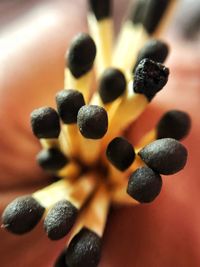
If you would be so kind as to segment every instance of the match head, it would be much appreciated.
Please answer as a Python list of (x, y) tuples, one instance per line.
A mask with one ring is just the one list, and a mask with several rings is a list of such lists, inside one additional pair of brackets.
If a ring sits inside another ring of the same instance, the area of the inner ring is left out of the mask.
[(66, 200), (62, 200), (58, 202), (48, 211), (46, 218), (45, 216), (44, 225), (44, 227), (48, 237), (52, 240), (58, 240), (62, 238), (68, 234), (74, 224), (77, 217), (78, 211), (76, 207), (73, 204)]
[(33, 197), (28, 195), (29, 196), (25, 196), (19, 197), (17, 198), (8, 205), (4, 211), (2, 216), (2, 220), (3, 224), (2, 227), (11, 232), (19, 235), (24, 234), (32, 230), (39, 222), (42, 217), (45, 210), (45, 208), (40, 205)]
[(85, 105), (79, 110), (77, 118), (77, 124), (81, 133), (85, 138), (92, 139), (100, 139), (106, 134), (108, 127), (108, 118), (106, 110), (102, 107), (94, 105)]
[(162, 179), (160, 175), (151, 169), (147, 167), (140, 167), (133, 173), (131, 175), (129, 179), (127, 190), (127, 193), (133, 198), (141, 203), (148, 203), (153, 201), (159, 194), (161, 190), (162, 186)]
[(72, 240), (70, 243), (66, 253), (66, 262), (69, 266), (78, 267), (97, 267), (98, 264), (100, 259), (101, 251), (101, 239), (97, 234), (90, 230), (86, 228), (83, 228)]
[(39, 152), (36, 158), (38, 163), (43, 169), (47, 171), (54, 172), (58, 171), (63, 168), (67, 163), (68, 165), (69, 160), (59, 149), (55, 148), (50, 148), (48, 149), (44, 149)]
[(106, 153), (107, 158), (115, 167), (121, 171), (124, 171), (130, 167), (133, 162), (135, 158), (135, 152), (133, 147), (125, 138), (121, 137), (116, 137), (110, 142), (107, 148)]
[(111, 15), (111, 8), (112, 10), (111, 4), (111, 0), (89, 0), (89, 6), (91, 10), (94, 14), (97, 20), (102, 20), (110, 17)]
[(124, 75), (120, 70), (113, 68), (109, 68), (105, 70), (100, 80), (99, 89), (99, 94), (104, 104), (109, 103), (115, 100), (123, 94), (126, 89), (126, 79)]
[(54, 138), (58, 138), (58, 137), (60, 133), (60, 124), (59, 117), (57, 113), (53, 108), (49, 107), (44, 107), (34, 110), (31, 114), (31, 124), (32, 130), (35, 136), (40, 139), (41, 138), (47, 138), (45, 139)]
[(140, 61), (146, 58), (150, 59), (156, 62), (163, 63), (166, 59), (168, 55), (169, 51), (169, 49), (168, 45), (164, 42), (160, 41), (161, 40), (152, 39), (151, 41), (150, 39), (140, 51), (138, 55), (138, 56), (134, 69), (136, 68)]
[(185, 147), (179, 142), (174, 139), (170, 138), (163, 138), (165, 139), (160, 139), (153, 142), (141, 149), (138, 154), (148, 167), (152, 168), (155, 171), (161, 174), (168, 175), (170, 175), (176, 173), (182, 169), (183, 169), (186, 163), (187, 159), (187, 151)]
[(191, 119), (189, 115), (185, 112), (177, 110), (172, 110), (167, 112), (161, 117), (161, 118), (157, 125), (157, 139), (166, 138), (173, 138), (177, 140), (180, 140), (187, 136), (191, 128)]
[(169, 73), (169, 69), (167, 68), (163, 65), (159, 63), (153, 61), (149, 59), (143, 59), (138, 65), (135, 71), (134, 78), (133, 89), (135, 93), (144, 94), (150, 102), (156, 94), (158, 92), (165, 86), (168, 80)]
[(79, 110), (85, 103), (83, 95), (79, 91), (70, 89), (66, 90), (66, 89), (57, 93), (56, 97), (57, 109), (60, 116), (64, 124), (73, 124), (77, 122), (77, 115)]
[(96, 46), (93, 40), (88, 34), (84, 33), (80, 33), (73, 39), (70, 45), (69, 51), (67, 53), (67, 61), (68, 67), (72, 74), (75, 78), (79, 78), (91, 70), (93, 65), (96, 54)]
[(132, 12), (129, 17), (129, 20), (131, 20), (133, 24), (137, 24), (142, 23), (143, 20), (145, 15), (147, 5), (146, 4), (147, 1), (145, 0), (137, 0), (136, 3), (133, 8)]

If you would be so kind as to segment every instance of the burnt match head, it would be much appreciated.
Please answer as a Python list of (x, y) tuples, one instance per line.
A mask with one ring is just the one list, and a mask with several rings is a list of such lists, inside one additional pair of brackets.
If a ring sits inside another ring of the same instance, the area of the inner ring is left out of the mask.
[(57, 93), (56, 97), (57, 109), (60, 116), (62, 120), (65, 124), (73, 124), (77, 122), (77, 115), (79, 110), (85, 103), (83, 95), (79, 91), (70, 89), (66, 90), (63, 90)]
[(102, 100), (104, 104), (109, 103), (115, 100), (120, 96), (123, 94), (126, 89), (126, 80), (124, 75), (120, 70), (113, 68), (109, 68), (105, 70), (100, 80), (99, 88), (99, 92), (101, 99)]
[(17, 198), (8, 205), (4, 211), (2, 216), (2, 220), (3, 224), (2, 227), (11, 232), (19, 235), (24, 234), (32, 230), (39, 222), (42, 217), (45, 210), (45, 208), (40, 205), (33, 197), (28, 195), (29, 196), (25, 196), (19, 197)]
[(165, 86), (168, 80), (169, 73), (169, 69), (167, 68), (163, 65), (159, 63), (153, 61), (149, 59), (143, 59), (138, 65), (135, 71), (134, 78), (133, 89), (135, 93), (144, 94), (150, 102), (152, 99), (156, 94), (158, 92)]
[(69, 51), (67, 53), (67, 61), (68, 67), (72, 74), (75, 78), (79, 78), (91, 70), (93, 65), (96, 54), (96, 46), (93, 40), (88, 34), (84, 33), (80, 33), (73, 39), (70, 45)]
[(115, 167), (121, 171), (125, 171), (126, 169), (130, 167), (130, 166), (133, 162), (135, 158), (135, 152), (133, 147), (125, 138), (121, 137), (116, 137), (118, 138), (113, 139), (109, 144), (106, 151), (106, 155), (108, 159)]
[(55, 148), (51, 148), (49, 149), (44, 149), (39, 152), (36, 159), (37, 159), (38, 164), (45, 170), (47, 171), (54, 172), (58, 171), (64, 167), (69, 161), (68, 159), (59, 149)]
[(48, 236), (51, 240), (58, 240), (66, 236), (71, 229), (74, 224), (77, 217), (78, 211), (76, 207), (68, 201), (66, 200), (62, 200), (58, 202), (48, 211), (47, 216), (46, 215), (44, 222), (44, 227), (46, 232)]
[(69, 266), (78, 267), (96, 267), (98, 264), (100, 259), (101, 251), (101, 239), (97, 234), (86, 228), (83, 228), (72, 240), (70, 243), (66, 253), (66, 262)]
[(160, 139), (153, 142), (148, 145), (147, 146), (140, 150), (138, 154), (148, 167), (152, 168), (155, 171), (161, 174), (168, 175), (174, 174), (184, 168), (185, 165), (187, 160), (187, 151), (185, 147), (179, 142), (174, 139), (170, 138), (163, 138), (165, 139)]
[(60, 133), (60, 124), (59, 117), (57, 113), (53, 108), (49, 107), (44, 107), (34, 110), (31, 114), (31, 124), (32, 130), (35, 136), (40, 139), (41, 138), (47, 138), (45, 139), (52, 138), (58, 138), (58, 137)]
[(140, 51), (138, 55), (138, 56), (134, 69), (136, 68), (140, 61), (146, 58), (150, 59), (156, 62), (163, 63), (166, 59), (168, 55), (169, 51), (169, 49), (168, 45), (164, 42), (160, 41), (161, 40), (152, 39), (151, 41), (150, 39)]
[(132, 12), (129, 17), (129, 20), (131, 20), (133, 24), (137, 24), (142, 23), (144, 18), (147, 6), (146, 3), (148, 1), (144, 0), (137, 0), (136, 3), (133, 8)]
[(108, 118), (107, 113), (104, 108), (94, 105), (85, 105), (79, 110), (77, 118), (77, 122), (79, 129), (81, 133), (85, 138), (92, 139), (100, 139), (106, 134), (108, 127)]
[(111, 16), (112, 6), (111, 8), (112, 1), (110, 0), (89, 0), (89, 6), (91, 10), (94, 14), (97, 20), (102, 20)]
[(189, 115), (185, 112), (177, 110), (173, 110), (166, 112), (161, 118), (157, 126), (157, 139), (165, 138), (170, 137), (168, 138), (173, 138), (177, 140), (180, 140), (187, 136), (190, 130), (191, 126), (191, 119)]
[(153, 201), (159, 194), (161, 190), (162, 186), (162, 179), (160, 175), (151, 169), (147, 167), (142, 167), (137, 169), (134, 173), (132, 173), (129, 179), (127, 190), (127, 193), (133, 198), (141, 203), (148, 203)]

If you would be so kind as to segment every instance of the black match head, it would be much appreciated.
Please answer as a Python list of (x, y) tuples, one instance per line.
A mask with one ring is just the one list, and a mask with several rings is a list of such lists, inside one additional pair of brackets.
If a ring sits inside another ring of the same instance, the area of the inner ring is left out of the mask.
[(70, 267), (66, 264), (65, 260), (66, 254), (66, 249), (64, 249), (60, 254), (56, 260), (53, 266), (54, 267)]
[(51, 240), (58, 240), (62, 238), (68, 234), (74, 224), (77, 217), (78, 211), (76, 207), (68, 201), (66, 200), (62, 200), (58, 202), (48, 211), (46, 218), (45, 216), (44, 225), (44, 227), (46, 232), (48, 236)]
[(79, 110), (85, 103), (83, 95), (79, 91), (70, 89), (66, 90), (63, 90), (57, 93), (56, 97), (57, 109), (60, 116), (62, 120), (65, 124), (73, 124), (77, 122), (77, 115)]
[(102, 20), (111, 16), (112, 6), (111, 8), (112, 0), (89, 0), (89, 6), (91, 10), (94, 14), (97, 20)]
[(79, 78), (91, 70), (93, 65), (96, 54), (96, 46), (93, 40), (88, 34), (84, 33), (80, 33), (73, 39), (70, 45), (69, 51), (67, 53), (67, 61), (68, 67), (72, 74), (75, 78)]
[(173, 0), (149, 0), (147, 4), (147, 10), (143, 21), (143, 25), (147, 32), (151, 35), (156, 31), (159, 26), (159, 24), (165, 14), (166, 10)]
[(99, 89), (99, 94), (104, 104), (109, 103), (115, 100), (120, 96), (123, 94), (126, 89), (126, 79), (124, 75), (120, 70), (113, 68), (109, 68), (105, 70), (100, 80)]
[(79, 129), (81, 133), (85, 138), (92, 139), (100, 139), (106, 134), (108, 127), (108, 118), (107, 113), (104, 108), (94, 105), (85, 105), (79, 110), (77, 118), (77, 122)]
[(121, 171), (125, 171), (126, 169), (130, 167), (130, 166), (133, 162), (135, 158), (135, 152), (133, 147), (125, 138), (121, 137), (117, 137), (111, 141), (108, 146), (106, 151), (106, 155), (108, 159), (115, 167)]
[(86, 228), (83, 228), (78, 234), (74, 236), (74, 237), (70, 243), (66, 253), (66, 262), (69, 266), (78, 267), (97, 267), (98, 264), (100, 259), (101, 251), (101, 239), (97, 234)]
[(43, 169), (47, 171), (54, 172), (58, 171), (64, 167), (69, 161), (68, 159), (59, 149), (55, 148), (52, 148), (48, 149), (44, 149), (39, 152), (36, 158), (38, 163)]
[(129, 179), (127, 190), (127, 193), (133, 198), (141, 203), (148, 203), (153, 201), (159, 194), (161, 190), (162, 186), (162, 179), (160, 175), (151, 169), (147, 167), (142, 167), (137, 169), (134, 173), (132, 173)]
[(40, 205), (33, 197), (28, 195), (29, 196), (25, 196), (19, 197), (17, 198), (8, 205), (4, 211), (2, 216), (2, 220), (3, 224), (2, 227), (11, 232), (19, 235), (24, 234), (32, 230), (39, 222), (42, 217), (45, 210), (45, 208)]
[(33, 111), (31, 114), (31, 124), (32, 130), (35, 136), (40, 139), (41, 138), (47, 138), (45, 139), (52, 138), (58, 138), (58, 137), (60, 133), (60, 126), (59, 117), (57, 113), (53, 108), (49, 107), (43, 107)]
[(172, 110), (167, 112), (161, 117), (161, 118), (158, 124), (157, 125), (157, 139), (166, 138), (173, 138), (177, 140), (180, 140), (187, 136), (190, 130), (191, 126), (191, 119), (189, 115), (185, 112), (177, 110)]
[(137, 0), (135, 6), (134, 4), (133, 9), (129, 17), (129, 20), (131, 20), (133, 24), (137, 24), (142, 23), (146, 12), (147, 5), (147, 1), (145, 0)]
[(134, 70), (134, 72), (136, 68), (140, 61), (146, 58), (150, 59), (156, 62), (163, 63), (166, 59), (168, 55), (169, 51), (169, 49), (168, 45), (164, 42), (160, 41), (161, 40), (152, 39), (151, 41), (150, 39), (140, 51), (135, 65)]
[(134, 78), (133, 89), (135, 93), (144, 94), (147, 98), (150, 102), (159, 90), (160, 91), (166, 84), (168, 80), (169, 73), (169, 69), (167, 68), (163, 65), (159, 63), (153, 61), (149, 59), (143, 59), (138, 65), (135, 71)]
[(170, 138), (163, 138), (165, 139), (160, 139), (153, 142), (148, 145), (142, 149), (138, 153), (141, 158), (146, 164), (149, 167), (160, 174), (169, 175), (176, 173), (182, 169), (183, 169), (186, 163), (187, 159), (187, 151), (185, 147), (179, 142), (174, 139)]

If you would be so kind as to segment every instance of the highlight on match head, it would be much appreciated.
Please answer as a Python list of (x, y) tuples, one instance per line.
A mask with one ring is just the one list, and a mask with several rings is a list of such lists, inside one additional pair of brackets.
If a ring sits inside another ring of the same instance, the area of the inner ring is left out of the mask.
[(88, 3), (89, 3), (89, 7), (92, 13), (94, 13), (95, 16), (97, 20), (102, 20), (107, 18), (111, 16), (112, 9), (111, 4), (112, 4), (112, 0), (89, 0)]
[(10, 232), (11, 232), (19, 235), (24, 234), (32, 230), (39, 222), (44, 214), (45, 208), (40, 205), (32, 196), (26, 195), (28, 196), (25, 196), (19, 197), (14, 200), (7, 206), (2, 215), (2, 219), (3, 225), (1, 226)]

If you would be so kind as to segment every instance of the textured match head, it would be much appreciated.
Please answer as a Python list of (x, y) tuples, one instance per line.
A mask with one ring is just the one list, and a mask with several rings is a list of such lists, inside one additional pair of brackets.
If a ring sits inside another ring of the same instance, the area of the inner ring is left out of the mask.
[(146, 167), (142, 167), (137, 169), (134, 173), (132, 173), (129, 179), (127, 190), (127, 193), (133, 198), (141, 203), (148, 203), (153, 201), (159, 194), (161, 190), (162, 186), (162, 180), (161, 176), (150, 168)]
[(59, 115), (64, 123), (67, 124), (75, 124), (77, 121), (77, 115), (79, 110), (85, 103), (83, 95), (79, 91), (70, 89), (66, 90), (63, 90), (57, 93), (56, 98), (57, 108)]
[(179, 142), (174, 139), (170, 138), (163, 138), (165, 139), (160, 139), (153, 142), (141, 149), (138, 154), (148, 167), (152, 168), (155, 171), (161, 174), (168, 175), (170, 175), (178, 172), (183, 169), (187, 161), (187, 151), (185, 147)]
[(149, 59), (143, 59), (138, 65), (135, 71), (134, 75), (134, 79), (133, 88), (134, 92), (140, 94), (144, 94), (150, 102), (152, 99), (156, 94), (158, 92), (165, 86), (168, 80), (169, 73), (169, 69), (167, 68), (163, 65), (159, 63), (153, 61)]
[(105, 70), (100, 80), (99, 87), (99, 92), (101, 99), (102, 100), (104, 104), (109, 103), (115, 100), (119, 97), (125, 92), (126, 88), (126, 79), (124, 75), (120, 70), (113, 68), (109, 68)]
[(44, 227), (48, 237), (52, 240), (58, 240), (62, 238), (68, 234), (74, 224), (77, 217), (78, 211), (76, 207), (73, 204), (66, 200), (62, 200), (58, 202), (48, 211), (48, 212), (45, 218), (44, 223)]
[(102, 107), (94, 105), (85, 105), (79, 110), (77, 118), (77, 122), (79, 129), (81, 133), (85, 138), (92, 139), (100, 139), (106, 134), (108, 127), (108, 118), (106, 110)]
[(67, 53), (67, 65), (72, 74), (75, 78), (79, 78), (88, 72), (92, 69), (96, 54), (96, 46), (93, 40), (88, 34), (84, 33), (80, 33), (73, 39), (70, 45), (70, 47)]
[(47, 138), (45, 139), (54, 138), (58, 138), (58, 137), (60, 133), (60, 124), (59, 117), (57, 113), (53, 108), (49, 107), (44, 107), (34, 110), (31, 114), (31, 124), (32, 130), (35, 136), (40, 139), (41, 138)]
[(118, 170), (123, 171), (130, 167), (130, 166), (133, 162), (135, 158), (135, 152), (133, 146), (125, 138), (121, 137), (117, 137), (111, 141), (108, 146), (106, 152), (107, 159), (111, 162), (111, 164), (115, 166)]
[(110, 17), (111, 16), (112, 6), (112, 0), (89, 0), (89, 7), (91, 11), (95, 16), (97, 20), (102, 20)]
[(94, 232), (86, 228), (83, 228), (71, 241), (67, 249), (66, 256), (66, 261), (67, 265), (75, 267), (97, 267), (98, 264), (100, 259), (101, 251), (101, 238)]
[(15, 234), (20, 234), (18, 235), (24, 234), (32, 230), (39, 222), (42, 217), (45, 210), (45, 208), (40, 205), (33, 197), (28, 195), (29, 196), (25, 196), (19, 197), (17, 198), (8, 205), (4, 211), (2, 216), (2, 220), (3, 224), (2, 227), (11, 232)]

